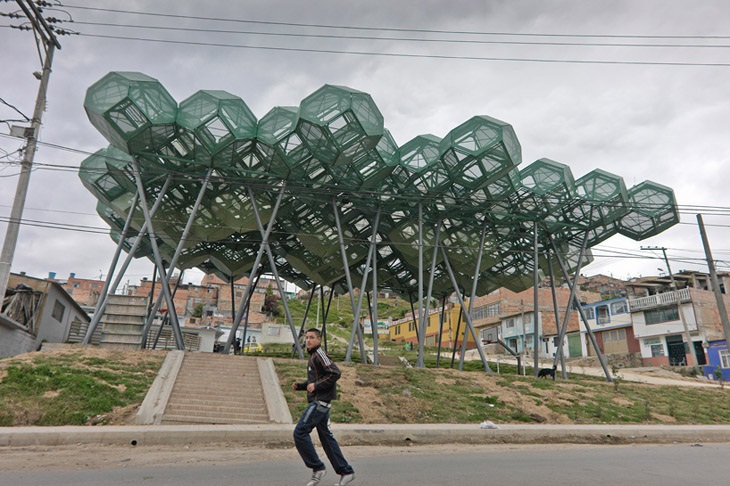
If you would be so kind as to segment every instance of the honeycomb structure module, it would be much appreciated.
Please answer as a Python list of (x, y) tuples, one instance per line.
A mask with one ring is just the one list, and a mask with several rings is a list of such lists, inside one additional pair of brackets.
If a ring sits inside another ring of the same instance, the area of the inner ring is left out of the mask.
[[(384, 117), (369, 94), (343, 86), (326, 85), (304, 98), (298, 107), (274, 107), (258, 121), (241, 97), (223, 91), (201, 90), (178, 104), (158, 80), (141, 73), (111, 72), (88, 88), (84, 104), (89, 119), (110, 144), (84, 160), (78, 173), (84, 185), (98, 199), (97, 212), (109, 224), (111, 237), (136, 257), (152, 258), (152, 244), (144, 233), (145, 219), (138, 207), (137, 182), (132, 166), (136, 161), (146, 201), (157, 206), (150, 220), (163, 260), (171, 261), (194, 205), (196, 212), (178, 260), (179, 269), (196, 267), (229, 280), (251, 273), (264, 229), (272, 225), (268, 242), (279, 276), (300, 286), (326, 285), (344, 292), (347, 274), (362, 278), (373, 240), (377, 256), (372, 263), (380, 286), (412, 297), (420, 279), (419, 268), (433, 269), (433, 296), (444, 296), (455, 290), (446, 268), (452, 268), (458, 287), (470, 288), (476, 276), (478, 296), (501, 286), (518, 291), (532, 286), (534, 272), (549, 270), (544, 256), (533, 262), (534, 230), (542, 248), (556, 248), (574, 270), (585, 241), (585, 261), (591, 261), (590, 248), (618, 233), (637, 240), (653, 236), (680, 222), (672, 189), (647, 180), (627, 190), (622, 177), (597, 169), (576, 180), (567, 165), (543, 157), (523, 168), (520, 142), (510, 124), (485, 115), (474, 116), (441, 137), (423, 134), (399, 146), (384, 125)], [(200, 204), (195, 203), (210, 170)], [(131, 211), (130, 229), (122, 232)]]

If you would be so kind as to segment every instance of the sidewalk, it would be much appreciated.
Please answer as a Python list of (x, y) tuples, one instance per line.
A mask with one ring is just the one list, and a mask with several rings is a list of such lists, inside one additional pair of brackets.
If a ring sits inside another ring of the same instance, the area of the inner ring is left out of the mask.
[[(718, 383), (701, 378), (680, 377), (666, 376), (658, 376), (662, 373), (672, 374), (658, 368), (623, 368), (618, 370), (618, 376), (624, 381), (670, 386), (705, 387), (719, 387)], [(605, 378), (605, 373), (601, 367), (585, 366), (575, 365), (569, 362), (565, 365), (567, 373), (580, 374)], [(469, 349), (465, 355), (465, 360), (472, 361), (480, 359), (478, 352), (474, 349)], [(517, 366), (517, 360), (510, 356), (499, 356), (498, 362)], [(490, 355), (489, 359), (491, 368), (496, 370), (496, 362), (494, 357)], [(541, 360), (541, 366), (546, 367), (551, 367), (553, 361)], [(556, 376), (560, 377), (560, 365), (558, 368)], [(526, 364), (531, 367), (533, 363), (531, 359)]]
[[(730, 425), (526, 425), (516, 424), (498, 425), (498, 429), (480, 429), (480, 424), (428, 424), (412, 425), (334, 424), (333, 431), (342, 445), (379, 446), (392, 446), (438, 444), (534, 444), (575, 443), (598, 444), (673, 443), (697, 443), (730, 442)], [(52, 446), (90, 444), (109, 445), (178, 445), (235, 443), (239, 445), (263, 447), (292, 447), (293, 425), (268, 424), (264, 425), (176, 425), (122, 426), (0, 427), (0, 447)]]

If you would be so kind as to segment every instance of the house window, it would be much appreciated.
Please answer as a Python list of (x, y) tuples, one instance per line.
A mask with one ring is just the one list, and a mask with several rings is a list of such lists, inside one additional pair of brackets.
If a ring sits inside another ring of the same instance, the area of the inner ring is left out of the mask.
[(506, 327), (509, 328), (514, 328), (515, 323), (514, 322), (514, 318), (509, 318), (511, 319), (506, 320)]
[(628, 309), (627, 302), (625, 301), (618, 301), (620, 302), (615, 302), (611, 304), (611, 313), (615, 315), (617, 314), (621, 314), (628, 313)]
[(645, 321), (647, 325), (679, 320), (678, 309), (675, 307), (668, 308), (650, 310), (644, 312), (645, 317)]
[(664, 349), (662, 344), (661, 343), (659, 344), (652, 344), (651, 347), (651, 356), (654, 357), (660, 357), (664, 356)]
[(730, 350), (726, 349), (719, 351), (719, 356), (721, 364), (721, 368), (730, 368)]
[(62, 322), (65, 310), (65, 306), (58, 300), (56, 300), (52, 313), (52, 317), (59, 322)]
[(585, 308), (584, 311), (586, 319), (591, 320), (595, 319), (595, 313), (594, 308), (590, 307), (589, 308)]
[(608, 306), (604, 305), (596, 307), (597, 324), (601, 325), (602, 324), (606, 324), (610, 323), (610, 316)]
[(472, 311), (472, 320), (478, 320), (483, 319), (489, 317), (498, 316), (500, 311), (500, 303), (498, 302), (482, 306), (477, 308)]

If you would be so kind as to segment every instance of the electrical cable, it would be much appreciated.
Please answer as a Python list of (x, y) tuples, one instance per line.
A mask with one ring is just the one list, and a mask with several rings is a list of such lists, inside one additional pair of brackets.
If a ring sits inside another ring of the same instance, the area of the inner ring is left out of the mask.
[(215, 34), (258, 35), (265, 36), (348, 40), (397, 41), (403, 42), (444, 43), (484, 45), (552, 46), (567, 47), (621, 47), (644, 48), (730, 48), (730, 44), (676, 44), (600, 43), (544, 42), (516, 41), (491, 40), (426, 38), (390, 37), (362, 36), (327, 34), (296, 33), (286, 32), (271, 32), (236, 30), (150, 25), (97, 22), (74, 21), (75, 25), (80, 25), (166, 31), (191, 32)]
[(405, 32), (412, 33), (427, 33), (469, 35), (512, 36), (547, 37), (603, 38), (662, 39), (730, 39), (730, 36), (722, 35), (628, 35), (606, 34), (565, 34), (498, 32), (470, 31), (461, 31), (426, 29), (415, 29), (383, 27), (374, 27), (339, 25), (316, 24), (240, 19), (193, 16), (185, 15), (103, 8), (73, 5), (64, 5), (65, 8), (105, 12), (117, 14), (127, 14), (160, 17), (179, 19), (258, 24), (291, 27), (301, 27), (352, 30)]

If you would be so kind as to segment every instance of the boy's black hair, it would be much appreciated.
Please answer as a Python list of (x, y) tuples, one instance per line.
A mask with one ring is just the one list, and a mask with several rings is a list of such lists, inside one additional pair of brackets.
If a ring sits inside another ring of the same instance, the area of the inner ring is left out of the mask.
[(305, 334), (310, 332), (315, 334), (318, 338), (321, 338), (321, 331), (315, 328), (311, 328), (306, 330)]

